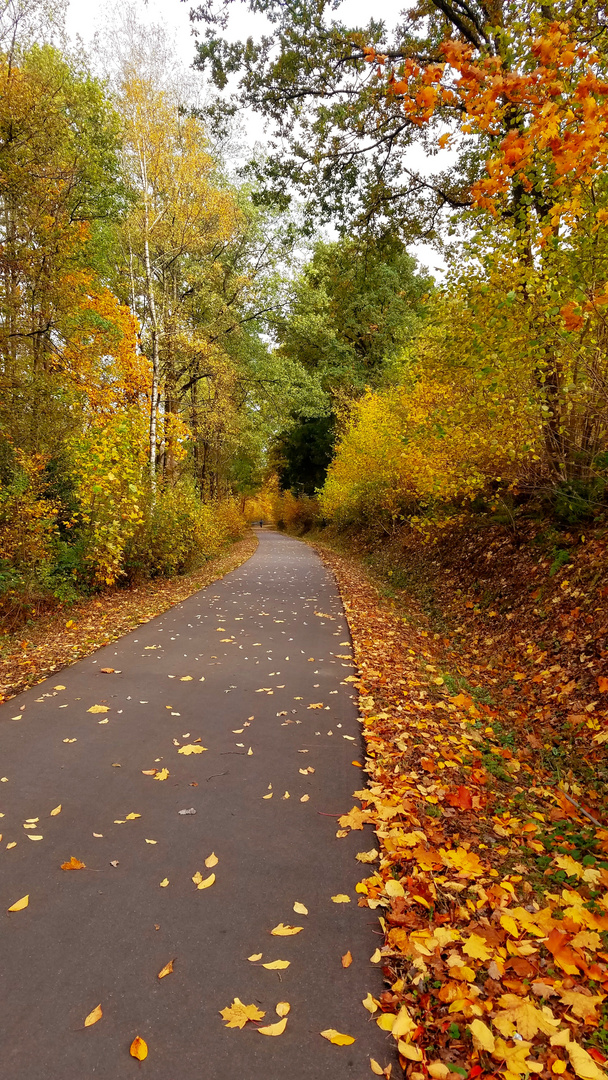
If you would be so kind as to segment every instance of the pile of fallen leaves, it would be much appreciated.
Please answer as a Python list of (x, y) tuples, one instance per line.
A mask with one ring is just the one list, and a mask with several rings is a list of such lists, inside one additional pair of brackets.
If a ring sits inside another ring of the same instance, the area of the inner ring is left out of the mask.
[(134, 587), (113, 590), (70, 607), (67, 620), (65, 611), (43, 616), (16, 634), (0, 636), (0, 702), (11, 698), (66, 666), (104, 646), (187, 598), (195, 592), (237, 568), (253, 554), (257, 546), (257, 539), (252, 532), (243, 539), (231, 545), (227, 551), (191, 574), (169, 579), (158, 579)]
[[(401, 1064), (413, 1079), (501, 1075), (510, 1080), (533, 1073), (541, 1076), (607, 1080), (608, 1028), (608, 828), (602, 816), (602, 786), (584, 780), (590, 762), (603, 772), (605, 718), (598, 705), (608, 683), (592, 666), (580, 681), (548, 661), (542, 643), (521, 658), (505, 636), (496, 650), (496, 631), (452, 635), (446, 625), (440, 634), (406, 593), (390, 605), (355, 562), (323, 550), (322, 555), (337, 577), (348, 615), (359, 673), (359, 704), (366, 738), (369, 787), (355, 793), (361, 804), (340, 819), (341, 832), (374, 824), (380, 850), (358, 856), (376, 868), (358, 887), (361, 905), (377, 910), (386, 937), (381, 956), (388, 989), (378, 998), (363, 1002), (382, 1029), (392, 1033)], [(566, 635), (580, 613), (580, 596), (567, 580), (561, 590), (576, 607), (562, 611)], [(586, 766), (573, 759), (572, 730), (582, 739)], [(475, 605), (461, 596), (461, 607), (476, 617)], [(372, 1063), (372, 1071), (389, 1077), (391, 1068)], [(567, 722), (574, 697), (578, 720)], [(506, 682), (512, 693), (499, 692)]]

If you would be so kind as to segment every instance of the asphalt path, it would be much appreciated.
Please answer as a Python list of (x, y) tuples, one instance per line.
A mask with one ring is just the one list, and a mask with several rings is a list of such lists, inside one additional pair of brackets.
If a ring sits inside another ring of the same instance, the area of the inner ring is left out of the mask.
[[(337, 839), (337, 816), (353, 807), (352, 792), (363, 784), (360, 727), (354, 702), (350, 637), (336, 585), (314, 552), (298, 541), (264, 530), (257, 552), (246, 564), (159, 617), (2, 706), (0, 710), (0, 1078), (4, 1080), (118, 1080), (144, 1073), (153, 1080), (338, 1080), (371, 1076), (369, 1058), (390, 1061), (389, 1041), (360, 1003), (365, 996), (382, 992), (381, 972), (369, 960), (379, 943), (377, 915), (359, 906), (355, 886), (367, 870), (354, 856), (374, 846), (374, 835), (366, 829)], [(277, 1023), (276, 1004), (287, 1001), (292, 1006), (283, 1035), (261, 1036), (251, 1022), (243, 1029), (227, 1028), (220, 1014), (236, 997), (266, 1013), (262, 1024)], [(356, 1038), (353, 1044), (337, 1047), (320, 1036), (329, 1027)], [(140, 1065), (128, 1052), (135, 1035), (146, 1041), (149, 1055)], [(294, 936), (271, 936), (278, 923), (304, 928)], [(85, 1029), (84, 1018), (101, 1003), (102, 1019)], [(7, 909), (27, 894), (29, 906), (10, 914)], [(85, 864), (85, 869), (61, 870), (72, 857)], [(287, 968), (272, 970), (261, 965), (278, 960), (290, 961)], [(173, 972), (160, 980), (157, 973), (173, 959)], [(205, 882), (214, 872), (216, 881), (201, 890), (192, 879)], [(145, 773), (154, 769), (170, 773), (163, 781)], [(345, 969), (340, 958), (349, 951), (354, 961)], [(295, 902), (306, 906), (308, 915), (294, 913)], [(205, 751), (180, 754), (188, 746)], [(341, 893), (350, 903), (331, 901)]]

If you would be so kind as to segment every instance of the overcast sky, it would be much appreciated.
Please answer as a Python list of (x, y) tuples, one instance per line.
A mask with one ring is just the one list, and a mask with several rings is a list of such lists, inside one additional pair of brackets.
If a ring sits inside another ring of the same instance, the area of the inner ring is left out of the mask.
[[(175, 0), (132, 0), (143, 23), (158, 23), (165, 27), (168, 35), (174, 42), (175, 50), (185, 67), (191, 67), (195, 48), (189, 13), (194, 4), (189, 0), (185, 3)], [(112, 3), (107, 0), (70, 0), (67, 16), (67, 31), (72, 39), (81, 38), (85, 46), (89, 45), (97, 31), (102, 35)], [(257, 35), (264, 21), (248, 12), (244, 3), (235, 3), (229, 33), (235, 40)], [(370, 18), (369, 0), (345, 0), (338, 14), (364, 26)], [(433, 270), (441, 270), (444, 264), (440, 256), (431, 248), (426, 245), (415, 245), (410, 249), (423, 265)], [(252, 144), (264, 141), (264, 128), (260, 117), (253, 116), (248, 120), (247, 134)], [(383, 0), (382, 13), (384, 18), (397, 18), (404, 0)]]

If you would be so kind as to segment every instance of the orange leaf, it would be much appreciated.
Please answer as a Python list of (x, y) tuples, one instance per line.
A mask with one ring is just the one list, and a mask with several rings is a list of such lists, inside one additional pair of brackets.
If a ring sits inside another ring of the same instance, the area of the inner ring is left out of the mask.
[(74, 870), (79, 869), (86, 868), (86, 864), (80, 861), (73, 856), (68, 862), (61, 864), (61, 870)]
[(146, 1042), (140, 1037), (136, 1035), (130, 1047), (130, 1055), (142, 1062), (148, 1056), (148, 1048)]
[(351, 954), (350, 950), (341, 957), (341, 961), (343, 968), (348, 968), (352, 964), (353, 960), (352, 954)]

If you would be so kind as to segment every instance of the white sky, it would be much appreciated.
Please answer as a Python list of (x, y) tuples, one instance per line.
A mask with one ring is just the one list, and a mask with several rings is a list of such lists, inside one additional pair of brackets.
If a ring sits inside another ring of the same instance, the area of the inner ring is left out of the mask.
[[(176, 52), (185, 68), (189, 68), (193, 60), (195, 48), (189, 11), (197, 2), (190, 0), (132, 0), (142, 22), (159, 24), (166, 27), (167, 35), (173, 40)], [(69, 36), (74, 42), (79, 37), (86, 49), (97, 32), (102, 37), (110, 6), (108, 0), (70, 0), (67, 13), (66, 28)], [(244, 3), (234, 4), (235, 10), (230, 22), (229, 33), (235, 40), (259, 34), (262, 20), (247, 11)], [(445, 264), (440, 255), (429, 245), (419, 244), (409, 248), (423, 266), (441, 274)], [(338, 13), (364, 25), (370, 20), (369, 0), (345, 0)], [(264, 128), (261, 118), (254, 114), (247, 118), (247, 135), (252, 147), (255, 142), (264, 142)], [(403, 0), (382, 0), (382, 14), (384, 18), (397, 17), (403, 6)], [(199, 78), (204, 82), (202, 73)]]

